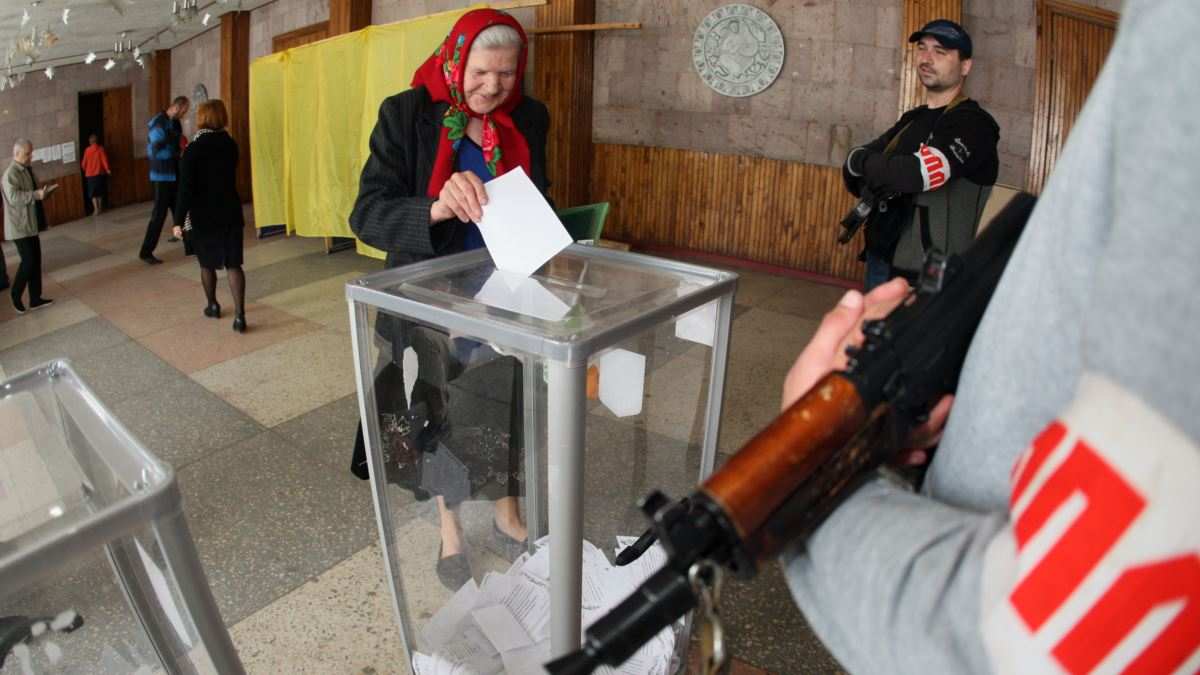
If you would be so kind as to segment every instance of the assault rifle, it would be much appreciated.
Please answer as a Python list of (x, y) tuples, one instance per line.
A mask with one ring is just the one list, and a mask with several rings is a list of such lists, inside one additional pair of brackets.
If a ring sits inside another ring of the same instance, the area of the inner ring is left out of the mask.
[(865, 323), (863, 345), (852, 352), (847, 370), (827, 375), (711, 475), (689, 499), (674, 503), (656, 490), (639, 503), (668, 554), (668, 562), (628, 598), (589, 628), (582, 648), (545, 665), (552, 675), (588, 674), (601, 665), (618, 666), (658, 632), (698, 604), (697, 569), (723, 570), (738, 579), (754, 576), (757, 563), (773, 559), (786, 544), (807, 537), (860, 482), (898, 450), (901, 440), (927, 417), (932, 405), (944, 394), (954, 392), (967, 349), (1036, 199), (1023, 193), (1014, 198), (962, 255), (944, 256), (933, 252), (926, 260), (921, 279), (903, 303), (882, 320)]

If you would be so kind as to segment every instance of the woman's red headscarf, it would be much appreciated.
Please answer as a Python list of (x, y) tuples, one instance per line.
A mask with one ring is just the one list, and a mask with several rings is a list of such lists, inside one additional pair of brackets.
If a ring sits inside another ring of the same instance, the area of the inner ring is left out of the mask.
[[(443, 120), (437, 157), (427, 192), (429, 196), (437, 196), (452, 173), (458, 146), (465, 133), (469, 117), (483, 117), (482, 145), (484, 158), (493, 176), (499, 175), (506, 169), (519, 166), (530, 174), (529, 149), (525, 138), (515, 126), (509, 114), (522, 98), (521, 83), (526, 63), (526, 37), (519, 23), (505, 12), (489, 9), (479, 9), (464, 14), (456, 23), (444, 41), (429, 59), (418, 68), (413, 77), (412, 86), (424, 86), (434, 101), (450, 103)], [(507, 98), (492, 112), (482, 116), (469, 108), (463, 93), (465, 65), (473, 42), (480, 32), (493, 25), (505, 25), (513, 27), (521, 37), (515, 86)]]

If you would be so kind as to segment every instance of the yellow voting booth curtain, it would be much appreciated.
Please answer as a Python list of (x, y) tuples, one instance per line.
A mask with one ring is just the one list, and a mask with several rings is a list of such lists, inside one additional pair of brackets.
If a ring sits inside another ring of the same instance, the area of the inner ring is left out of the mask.
[[(456, 21), (467, 9), (364, 29), (257, 59), (250, 67), (250, 125), (255, 222), (260, 226), (285, 223), (289, 232), (316, 237), (353, 237), (347, 221), (357, 194), (359, 175), (369, 153), (368, 143), (382, 100), (409, 87), (414, 70), (434, 51)], [(384, 254), (359, 242), (359, 252), (379, 258)]]

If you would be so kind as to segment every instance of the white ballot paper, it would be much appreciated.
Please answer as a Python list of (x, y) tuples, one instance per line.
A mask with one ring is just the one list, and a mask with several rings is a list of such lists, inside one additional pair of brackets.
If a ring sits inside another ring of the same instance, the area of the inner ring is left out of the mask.
[(517, 167), (485, 184), (489, 203), (482, 207), (483, 216), (478, 225), (492, 259), (498, 269), (527, 277), (569, 244), (571, 238), (549, 205), (521, 168)]
[(500, 270), (495, 270), (474, 298), (487, 305), (550, 321), (558, 321), (570, 311), (570, 307), (534, 278)]
[(419, 633), (420, 638), (427, 648), (433, 651), (437, 651), (452, 637), (458, 634), (458, 627), (466, 618), (480, 592), (474, 580), (470, 579), (454, 594), (422, 628)]
[(505, 606), (500, 604), (472, 611), (472, 616), (481, 631), (495, 648), (500, 653), (523, 647), (532, 646), (534, 643), (522, 626)]
[[(548, 537), (536, 541), (534, 553), (524, 553), (504, 574), (489, 572), (478, 589), (471, 580), (420, 629), (420, 637), (429, 653), (414, 652), (413, 668), (420, 675), (488, 675), (501, 672), (511, 675), (544, 674), (543, 664), (550, 660)], [(586, 540), (582, 544), (582, 622), (585, 629), (634, 592), (638, 586), (666, 562), (665, 551), (656, 543), (631, 565), (614, 568), (603, 552)], [(618, 668), (601, 667), (597, 672), (624, 675), (664, 675), (669, 672), (684, 622), (682, 618), (652, 638)], [(634, 541), (634, 537), (617, 537), (617, 552)]]

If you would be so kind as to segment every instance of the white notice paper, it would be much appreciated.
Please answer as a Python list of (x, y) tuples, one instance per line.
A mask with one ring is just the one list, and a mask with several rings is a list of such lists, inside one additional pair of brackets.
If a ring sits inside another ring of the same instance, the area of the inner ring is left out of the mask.
[(571, 238), (546, 201), (522, 169), (518, 167), (486, 183), (488, 203), (482, 207), (483, 216), (478, 225), (492, 259), (498, 269), (526, 276), (530, 275), (570, 243)]
[(76, 160), (75, 146), (73, 141), (63, 142), (61, 146), (62, 161), (65, 163), (75, 162)]
[(62, 148), (60, 144), (55, 144), (49, 148), (51, 155), (51, 161), (61, 161), (62, 157)]

